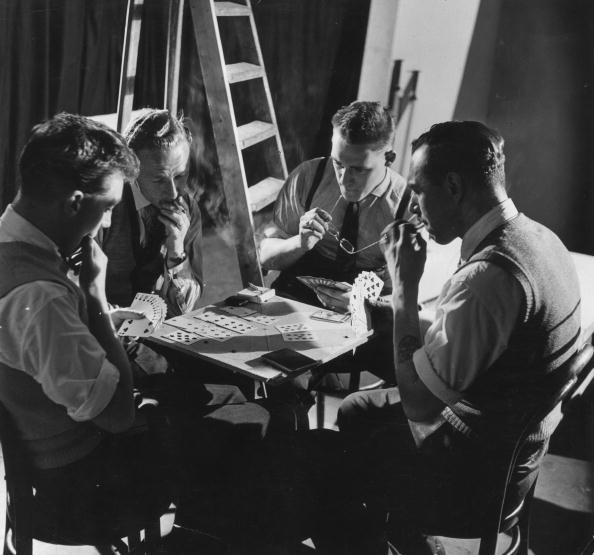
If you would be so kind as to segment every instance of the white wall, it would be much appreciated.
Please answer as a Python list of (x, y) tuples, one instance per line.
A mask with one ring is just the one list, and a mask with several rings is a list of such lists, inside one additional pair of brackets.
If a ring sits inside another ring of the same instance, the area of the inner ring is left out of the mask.
[[(410, 141), (428, 128), (431, 124), (452, 119), (474, 28), (480, 0), (398, 0), (396, 14), (393, 36), (389, 36), (385, 26), (387, 22), (385, 0), (372, 0), (363, 65), (373, 56), (372, 48), (376, 48), (377, 37), (386, 36), (386, 44), (392, 43), (392, 57), (381, 65), (376, 63), (363, 71), (359, 91), (361, 100), (380, 100), (386, 104), (392, 64), (393, 59), (403, 59), (400, 85), (403, 89), (409, 79), (411, 70), (420, 70), (417, 92), (418, 99), (414, 104), (413, 112), (407, 111), (399, 125), (395, 145), (398, 157), (394, 168), (406, 175), (408, 168)], [(384, 8), (382, 17), (380, 7)]]

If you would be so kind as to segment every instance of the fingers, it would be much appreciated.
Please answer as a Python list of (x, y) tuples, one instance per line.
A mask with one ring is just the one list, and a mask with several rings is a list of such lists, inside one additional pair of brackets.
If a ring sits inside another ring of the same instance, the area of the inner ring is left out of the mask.
[(141, 319), (147, 316), (143, 311), (141, 311), (129, 308), (119, 308), (114, 310), (114, 314), (121, 318), (125, 320), (130, 319)]

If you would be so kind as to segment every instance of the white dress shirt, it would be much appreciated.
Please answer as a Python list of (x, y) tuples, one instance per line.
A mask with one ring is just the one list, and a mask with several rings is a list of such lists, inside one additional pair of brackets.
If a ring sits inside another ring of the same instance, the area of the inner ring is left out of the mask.
[[(106, 357), (105, 351), (79, 317), (77, 301), (71, 292), (59, 283), (46, 281), (34, 281), (17, 287), (0, 299), (0, 361), (10, 367), (27, 373), (40, 384), (45, 394), (53, 401), (65, 407), (69, 416), (76, 421), (91, 420), (103, 411), (112, 398), (119, 380), (119, 371)], [(20, 215), (9, 205), (0, 219), (0, 242), (25, 242), (51, 252), (60, 258), (57, 246), (43, 233)]]

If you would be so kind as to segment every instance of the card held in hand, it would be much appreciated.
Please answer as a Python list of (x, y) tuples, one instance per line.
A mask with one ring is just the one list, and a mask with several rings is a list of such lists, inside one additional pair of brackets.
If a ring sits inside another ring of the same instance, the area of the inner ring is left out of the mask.
[(137, 293), (130, 307), (133, 310), (144, 313), (145, 317), (138, 319), (128, 319), (123, 322), (118, 331), (118, 336), (145, 337), (150, 336), (163, 322), (166, 316), (167, 309), (165, 301), (157, 295), (142, 293)]

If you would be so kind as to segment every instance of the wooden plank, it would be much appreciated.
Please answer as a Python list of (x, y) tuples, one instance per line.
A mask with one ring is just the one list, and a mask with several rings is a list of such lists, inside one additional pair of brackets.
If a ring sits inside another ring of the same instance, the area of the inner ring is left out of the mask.
[(241, 62), (242, 63), (228, 64), (226, 67), (226, 71), (227, 81), (230, 83), (235, 83), (258, 78), (262, 77), (264, 72), (262, 67), (257, 65)]
[(250, 8), (246, 5), (238, 4), (234, 2), (222, 1), (215, 1), (214, 5), (216, 16), (221, 17), (249, 16), (251, 12)]
[(248, 193), (250, 206), (252, 211), (254, 212), (258, 211), (267, 206), (276, 200), (278, 194), (284, 183), (282, 179), (272, 177), (268, 177), (248, 188)]
[(128, 0), (126, 21), (120, 78), (117, 112), (117, 131), (122, 133), (125, 127), (129, 123), (132, 111), (134, 94), (134, 85), (137, 67), (138, 49), (141, 28), (142, 12), (144, 0)]
[(244, 149), (254, 145), (274, 136), (276, 132), (276, 130), (273, 124), (256, 120), (243, 125), (237, 128), (237, 137), (240, 149)]
[(164, 97), (164, 106), (169, 109), (172, 114), (177, 114), (178, 108), (179, 79), (180, 67), (181, 45), (183, 21), (184, 4), (184, 0), (169, 0), (169, 14), (166, 65), (166, 75)]
[(258, 257), (252, 215), (248, 202), (247, 183), (242, 156), (235, 135), (236, 126), (229, 86), (225, 78), (224, 69), (225, 65), (217, 22), (212, 0), (189, 0), (192, 16), (193, 26), (211, 118), (226, 202), (229, 211), (242, 281), (245, 286), (250, 282), (259, 285), (263, 285), (263, 277)]
[(269, 108), (269, 112), (272, 124), (275, 130), (275, 140), (277, 144), (277, 151), (279, 155), (281, 168), (282, 168), (282, 177), (286, 178), (288, 174), (284, 153), (275, 112), (264, 63), (256, 26), (250, 0), (246, 0), (250, 10), (249, 18), (258, 58), (258, 64), (263, 68), (263, 82), (266, 96)]

